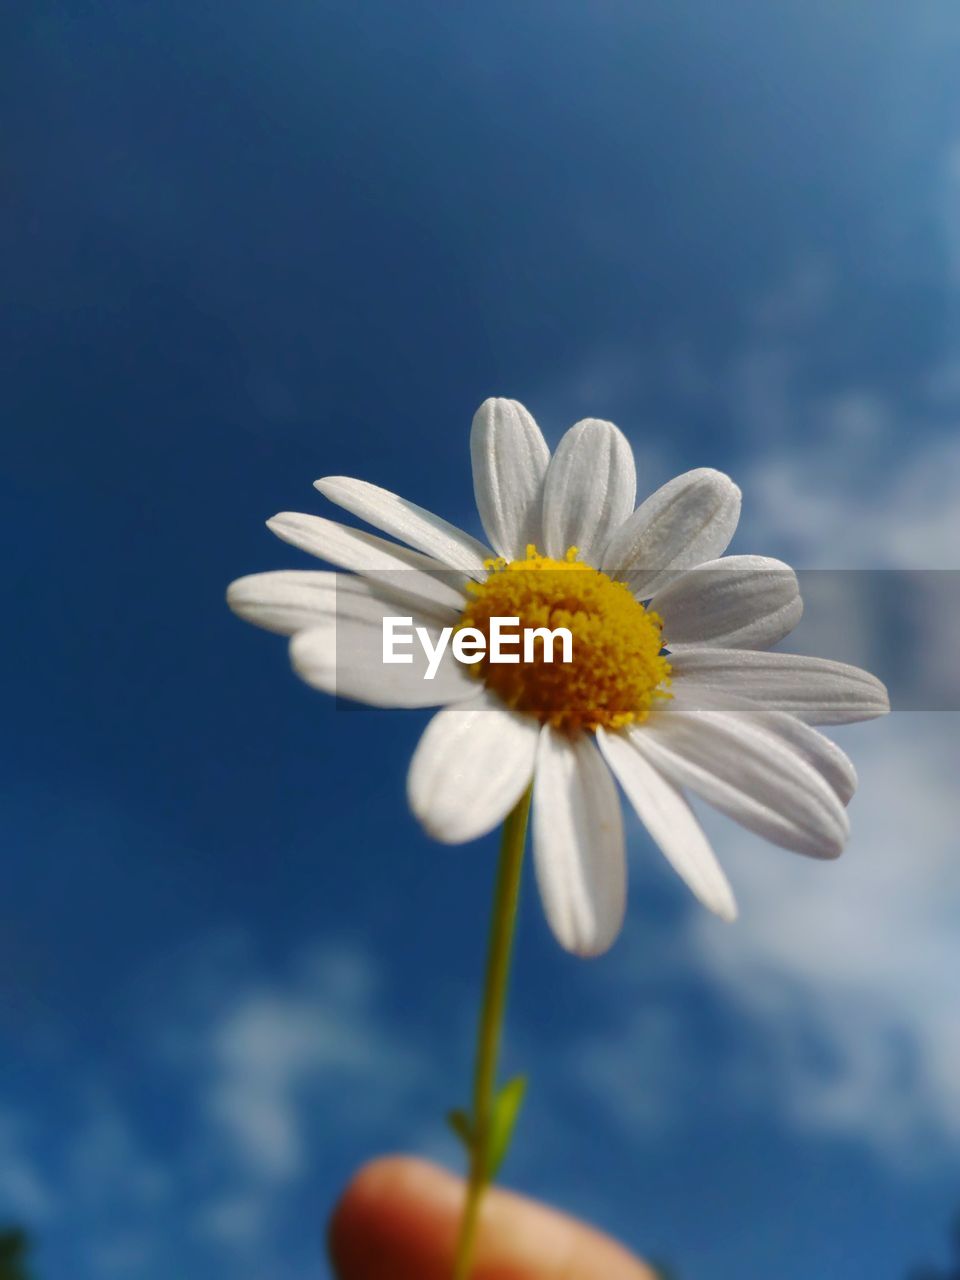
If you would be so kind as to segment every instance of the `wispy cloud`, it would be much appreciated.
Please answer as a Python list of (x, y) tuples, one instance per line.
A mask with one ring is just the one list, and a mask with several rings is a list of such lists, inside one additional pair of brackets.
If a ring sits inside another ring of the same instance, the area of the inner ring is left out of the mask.
[(835, 866), (819, 867), (756, 846), (757, 842), (725, 827), (714, 832), (718, 848), (736, 884), (743, 915), (735, 932), (712, 929), (697, 912), (690, 915), (689, 937), (705, 980), (749, 1014), (773, 1074), (775, 1102), (786, 1117), (805, 1128), (855, 1136), (900, 1161), (939, 1160), (960, 1137), (960, 1082), (955, 1071), (960, 1051), (954, 975), (960, 968), (960, 940), (955, 929), (960, 910), (960, 869), (955, 858), (956, 803), (955, 799), (956, 727), (954, 716), (898, 714), (853, 743), (861, 778), (860, 795), (853, 805), (854, 834), (847, 855)]
[(437, 1104), (428, 1051), (384, 1012), (383, 974), (369, 952), (356, 944), (301, 945), (282, 965), (270, 968), (244, 939), (215, 937), (193, 949), (165, 979), (166, 1000), (139, 1029), (138, 1072), (175, 1120), (167, 1133), (148, 1123), (137, 1090), (117, 1087), (115, 1074), (84, 1063), (72, 1106), (56, 1125), (36, 1112), (0, 1116), (0, 1199), (24, 1222), (43, 1226), (43, 1245), (55, 1255), (62, 1239), (83, 1275), (162, 1274), (172, 1263), (223, 1266), (239, 1277), (287, 1276), (276, 1268), (289, 1263), (306, 1229), (311, 1257), (319, 1246), (309, 1222), (290, 1227), (319, 1154), (392, 1138), (399, 1142), (429, 1128), (428, 1113)]
[(39, 1172), (38, 1163), (29, 1153), (27, 1137), (27, 1125), (22, 1117), (8, 1112), (0, 1112), (0, 1202), (10, 1206), (11, 1211), (28, 1221), (43, 1221), (55, 1210), (54, 1193)]
[(415, 1125), (433, 1068), (425, 1050), (387, 1016), (383, 1006), (383, 975), (370, 953), (356, 945), (328, 944), (301, 948), (283, 971), (268, 978), (260, 966), (246, 962), (207, 984), (209, 994), (190, 1008), (163, 1035), (170, 1067), (182, 1077), (182, 1094), (192, 1115), (190, 1130), (202, 1172), (195, 1166), (190, 1175), (196, 1187), (196, 1204), (191, 1216), (194, 1232), (238, 1264), (280, 1256), (279, 1240), (292, 1187), (304, 1178), (317, 1152), (345, 1142), (349, 1146), (371, 1134), (402, 1131), (407, 1123)]
[[(638, 904), (628, 929), (644, 935), (641, 956), (625, 941), (617, 1004), (651, 1010), (647, 1023), (639, 1013), (583, 1046), (583, 1081), (594, 1099), (634, 1130), (681, 1120), (698, 1033), (680, 988), (693, 986), (723, 1016), (744, 1020), (709, 1063), (713, 1104), (721, 1112), (753, 1111), (804, 1131), (857, 1140), (902, 1170), (937, 1164), (960, 1143), (960, 1041), (954, 973), (960, 972), (960, 863), (956, 855), (957, 715), (898, 713), (880, 724), (841, 730), (858, 765), (860, 790), (852, 805), (853, 837), (840, 863), (824, 867), (778, 852), (704, 808), (702, 818), (736, 887), (742, 918), (727, 929), (690, 904), (674, 928), (649, 920), (646, 904)], [(779, 554), (807, 566), (957, 568), (960, 544), (960, 440), (919, 421), (906, 456), (892, 456), (888, 446), (897, 408), (867, 386), (806, 398), (787, 357), (755, 364), (747, 412), (779, 406), (789, 418), (738, 476), (746, 492), (740, 548)], [(933, 593), (925, 616), (914, 616), (905, 637), (894, 638), (899, 662), (927, 664), (931, 687), (955, 675), (956, 593)], [(830, 293), (819, 276), (757, 310), (765, 325), (803, 324)], [(821, 575), (817, 610), (830, 612), (830, 585), (841, 590), (845, 575)], [(858, 613), (845, 606), (837, 611), (849, 627)]]

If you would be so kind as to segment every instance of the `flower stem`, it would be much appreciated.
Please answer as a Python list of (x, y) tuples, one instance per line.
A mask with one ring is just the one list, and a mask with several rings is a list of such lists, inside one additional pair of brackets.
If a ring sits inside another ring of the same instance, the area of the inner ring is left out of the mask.
[(490, 1167), (491, 1159), (490, 1142), (497, 1067), (502, 1031), (532, 788), (531, 784), (506, 819), (503, 828), (490, 934), (483, 1000), (479, 1023), (474, 1083), (468, 1187), (455, 1259), (453, 1280), (469, 1280), (482, 1196), (491, 1179)]

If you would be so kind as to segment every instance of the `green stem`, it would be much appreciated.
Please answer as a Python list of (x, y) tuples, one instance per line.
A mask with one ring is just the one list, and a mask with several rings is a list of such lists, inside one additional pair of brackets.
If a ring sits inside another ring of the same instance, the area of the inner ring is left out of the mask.
[(481, 1200), (489, 1181), (490, 1127), (516, 917), (528, 819), (532, 790), (531, 784), (504, 823), (493, 907), (483, 1001), (479, 1023), (471, 1124), (472, 1141), (467, 1194), (455, 1259), (453, 1280), (468, 1280), (476, 1238)]

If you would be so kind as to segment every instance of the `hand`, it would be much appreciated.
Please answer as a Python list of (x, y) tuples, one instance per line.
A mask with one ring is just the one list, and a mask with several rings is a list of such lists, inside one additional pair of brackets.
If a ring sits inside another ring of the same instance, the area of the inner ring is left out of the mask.
[[(329, 1232), (330, 1253), (338, 1280), (450, 1280), (465, 1186), (460, 1179), (426, 1162), (408, 1157), (385, 1157), (366, 1166), (354, 1177), (332, 1215)], [(607, 1236), (524, 1197), (493, 1188), (485, 1194), (472, 1280), (621, 1280), (656, 1280), (653, 1272)]]

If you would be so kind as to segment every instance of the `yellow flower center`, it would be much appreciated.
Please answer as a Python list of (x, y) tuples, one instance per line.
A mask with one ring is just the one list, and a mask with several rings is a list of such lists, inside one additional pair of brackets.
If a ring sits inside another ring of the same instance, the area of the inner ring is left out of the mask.
[[(476, 628), (487, 638), (486, 653), (471, 669), (511, 707), (568, 732), (618, 727), (647, 719), (653, 699), (668, 697), (670, 664), (663, 655), (662, 620), (636, 600), (627, 586), (577, 560), (577, 548), (571, 547), (563, 561), (541, 556), (531, 544), (524, 559), (507, 562), (502, 559), (487, 561), (488, 579), (468, 586), (470, 596), (459, 626)], [(544, 639), (535, 637), (532, 662), (525, 661), (521, 642), (518, 663), (490, 662), (490, 619), (519, 618), (519, 629), (567, 627), (572, 637), (572, 661), (563, 663), (560, 641), (554, 646), (552, 663), (544, 660)]]

